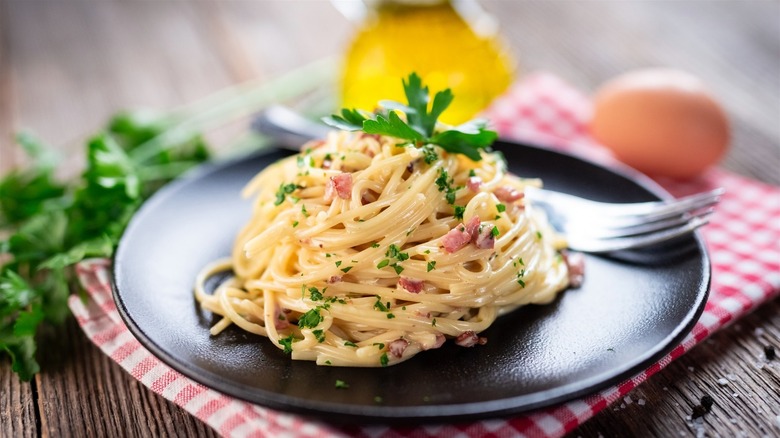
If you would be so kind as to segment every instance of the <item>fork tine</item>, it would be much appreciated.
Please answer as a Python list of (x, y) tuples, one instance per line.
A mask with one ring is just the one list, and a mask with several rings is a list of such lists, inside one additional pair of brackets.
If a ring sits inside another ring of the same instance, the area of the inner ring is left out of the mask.
[(569, 247), (574, 250), (595, 253), (599, 253), (634, 249), (648, 246), (662, 242), (681, 236), (688, 234), (709, 222), (709, 216), (695, 217), (683, 224), (679, 226), (645, 234), (625, 237), (610, 238), (606, 239), (602, 238), (584, 238), (573, 235), (569, 238), (567, 235)]
[(610, 239), (622, 237), (636, 236), (660, 231), (681, 226), (696, 218), (707, 218), (714, 213), (715, 209), (711, 207), (689, 214), (685, 214), (645, 223), (634, 223), (627, 225), (603, 225), (595, 226), (578, 224), (570, 225), (565, 228), (566, 233), (587, 235), (593, 238), (606, 239)]
[(627, 217), (634, 216), (641, 216), (645, 221), (653, 218), (658, 219), (677, 215), (713, 205), (717, 203), (725, 191), (723, 188), (717, 188), (708, 192), (704, 192), (676, 199), (663, 202), (653, 202), (630, 204), (603, 204), (603, 208), (608, 209), (607, 212), (615, 217), (623, 216)]

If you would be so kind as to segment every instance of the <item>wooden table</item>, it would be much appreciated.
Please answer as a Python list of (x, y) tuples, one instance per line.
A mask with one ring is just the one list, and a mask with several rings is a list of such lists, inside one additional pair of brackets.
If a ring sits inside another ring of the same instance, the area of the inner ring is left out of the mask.
[[(0, 0), (0, 172), (6, 172), (22, 161), (21, 153), (10, 144), (11, 133), (28, 127), (69, 156), (61, 171), (74, 175), (82, 165), (81, 143), (116, 110), (129, 107), (172, 108), (243, 80), (269, 78), (326, 55), (340, 53), (353, 29), (328, 2), (301, 1), (144, 2)], [(725, 168), (772, 184), (780, 183), (780, 2), (773, 1), (727, 2), (484, 2), (501, 21), (505, 35), (526, 71), (551, 71), (584, 90), (592, 90), (607, 78), (631, 68), (666, 65), (687, 69), (708, 83), (728, 109), (734, 132), (732, 149), (722, 164)], [(710, 394), (716, 400), (702, 427), (710, 436), (777, 436), (780, 432), (780, 363), (758, 370), (754, 365), (766, 343), (780, 348), (780, 302), (775, 299), (705, 342), (636, 389), (630, 398), (647, 402), (611, 406), (574, 432), (571, 436), (696, 436), (698, 428), (686, 419), (703, 394)], [(215, 433), (184, 411), (143, 387), (91, 344), (71, 318), (62, 330), (51, 331), (39, 355), (44, 369), (31, 383), (19, 383), (6, 358), (0, 360), (0, 436), (130, 435), (135, 436), (211, 436)], [(716, 381), (727, 375), (734, 379), (726, 389)]]

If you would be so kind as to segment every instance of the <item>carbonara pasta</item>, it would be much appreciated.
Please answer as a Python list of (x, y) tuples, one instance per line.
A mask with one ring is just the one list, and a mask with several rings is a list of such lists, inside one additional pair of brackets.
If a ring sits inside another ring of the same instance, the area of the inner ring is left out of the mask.
[[(508, 173), (501, 155), (482, 151), (482, 161), (473, 161), (462, 155), (449, 153), (434, 145), (417, 147), (392, 137), (336, 131), (326, 140), (309, 143), (302, 153), (282, 160), (261, 171), (244, 189), (243, 196), (255, 196), (253, 215), (237, 237), (231, 258), (206, 267), (197, 278), (195, 294), (202, 307), (223, 317), (211, 330), (215, 336), (231, 324), (267, 338), (295, 359), (316, 361), (319, 365), (376, 367), (399, 363), (422, 351), (440, 347), (447, 338), (464, 347), (487, 342), (478, 334), (488, 328), (499, 316), (528, 303), (547, 304), (569, 284), (567, 266), (558, 251), (563, 245), (540, 212), (523, 202), (524, 187), (541, 183), (537, 180), (524, 180)], [(231, 268), (236, 275), (208, 295), (203, 283), (211, 274)]]

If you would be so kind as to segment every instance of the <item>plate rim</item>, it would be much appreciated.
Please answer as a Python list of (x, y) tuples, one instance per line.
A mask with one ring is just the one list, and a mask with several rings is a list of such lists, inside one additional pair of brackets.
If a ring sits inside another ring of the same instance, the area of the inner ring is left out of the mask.
[[(224, 377), (177, 359), (154, 341), (131, 317), (117, 283), (116, 262), (125, 245), (124, 235), (132, 228), (144, 211), (150, 209), (190, 182), (206, 177), (210, 174), (245, 161), (276, 154), (292, 155), (293, 151), (268, 147), (260, 150), (201, 165), (164, 186), (143, 204), (129, 222), (111, 259), (110, 281), (112, 294), (120, 317), (135, 339), (153, 355), (172, 369), (214, 391), (269, 408), (325, 420), (332, 423), (389, 424), (420, 424), (453, 420), (463, 421), (484, 418), (494, 418), (520, 414), (536, 409), (558, 405), (604, 389), (616, 383), (633, 378), (676, 348), (693, 329), (703, 312), (711, 289), (712, 269), (710, 257), (700, 231), (693, 233), (701, 258), (706, 277), (694, 300), (695, 306), (688, 310), (682, 324), (678, 324), (672, 332), (646, 352), (618, 368), (550, 389), (501, 399), (464, 403), (409, 406), (364, 405), (310, 400), (263, 390), (244, 388)], [(629, 180), (659, 199), (667, 199), (672, 196), (651, 178), (627, 166), (617, 163), (612, 167), (570, 151), (563, 151), (534, 142), (500, 139), (495, 143), (505, 146), (528, 148), (581, 161)], [(258, 402), (257, 391), (263, 393), (262, 403)]]

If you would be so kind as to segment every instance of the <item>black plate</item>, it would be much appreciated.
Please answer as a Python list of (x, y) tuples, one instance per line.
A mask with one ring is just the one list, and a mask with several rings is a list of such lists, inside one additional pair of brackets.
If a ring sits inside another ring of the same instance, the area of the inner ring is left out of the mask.
[[(696, 235), (677, 243), (688, 250), (650, 264), (634, 264), (607, 257), (586, 256), (586, 280), (580, 289), (565, 291), (554, 303), (544, 306), (528, 306), (499, 319), (484, 335), (490, 340), (486, 345), (467, 349), (448, 344), (438, 350), (425, 352), (404, 363), (388, 368), (342, 368), (320, 367), (311, 362), (293, 361), (266, 339), (232, 328), (213, 338), (207, 331), (214, 321), (210, 313), (199, 310), (191, 290), (196, 273), (211, 260), (228, 255), (235, 233), (249, 217), (249, 204), (238, 196), (240, 189), (256, 173), (288, 152), (270, 151), (228, 163), (207, 166), (162, 189), (135, 215), (120, 243), (114, 259), (114, 296), (126, 324), (144, 346), (174, 369), (216, 390), (268, 407), (312, 415), (335, 421), (403, 423), (462, 420), (479, 417), (502, 416), (561, 402), (596, 391), (635, 374), (671, 350), (690, 331), (704, 307), (709, 287), (710, 267), (700, 236)], [(616, 173), (581, 159), (528, 145), (500, 142), (495, 147), (504, 153), (513, 172), (526, 177), (542, 177), (546, 187), (596, 199), (617, 202), (655, 200), (666, 195), (645, 178)], [(348, 390), (335, 388), (337, 378), (349, 384)]]

